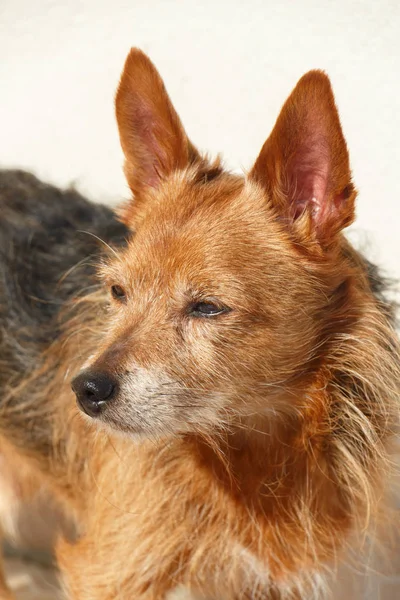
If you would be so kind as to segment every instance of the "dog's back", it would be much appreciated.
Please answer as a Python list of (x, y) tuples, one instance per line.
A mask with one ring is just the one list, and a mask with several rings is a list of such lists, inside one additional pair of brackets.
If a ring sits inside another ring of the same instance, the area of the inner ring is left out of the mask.
[(31, 174), (21, 171), (0, 171), (0, 283), (1, 361), (9, 366), (8, 371), (0, 370), (1, 386), (7, 385), (11, 372), (16, 376), (28, 373), (37, 367), (40, 354), (59, 334), (59, 315), (64, 304), (80, 293), (86, 293), (89, 287), (97, 284), (95, 276), (96, 259), (102, 249), (101, 239), (104, 243), (121, 244), (126, 234), (126, 228), (115, 220), (111, 210), (103, 205), (91, 203), (74, 190), (63, 191), (40, 181)]

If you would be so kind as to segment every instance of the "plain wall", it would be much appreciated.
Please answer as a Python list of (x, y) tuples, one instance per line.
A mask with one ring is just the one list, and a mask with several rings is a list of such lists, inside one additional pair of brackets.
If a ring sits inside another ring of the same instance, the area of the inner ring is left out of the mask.
[(126, 54), (132, 45), (138, 46), (148, 53), (162, 74), (169, 92), (190, 136), (199, 147), (215, 154), (221, 150), (230, 168), (249, 168), (272, 127), (282, 104), (300, 76), (311, 68), (323, 68), (331, 77), (350, 151), (355, 183), (359, 190), (357, 236), (369, 240), (369, 254), (393, 275), (400, 277), (400, 173), (400, 0), (264, 1), (116, 0), (0, 0), (0, 166), (29, 168), (41, 177), (63, 186), (73, 183), (92, 199), (115, 203), (129, 195), (121, 170), (122, 160), (114, 118), (113, 97)]

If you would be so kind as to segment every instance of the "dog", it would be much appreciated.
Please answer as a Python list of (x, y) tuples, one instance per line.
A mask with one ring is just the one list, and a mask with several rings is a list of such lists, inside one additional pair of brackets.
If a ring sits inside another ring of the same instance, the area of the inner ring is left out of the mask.
[(73, 536), (60, 533), (55, 549), (65, 596), (68, 600), (162, 599), (183, 588), (193, 597), (223, 600), (250, 599), (271, 600), (331, 598), (343, 564), (358, 565), (373, 539), (380, 540), (395, 524), (391, 498), (399, 414), (399, 345), (394, 326), (394, 313), (377, 270), (348, 243), (342, 232), (354, 219), (356, 191), (351, 180), (349, 157), (329, 79), (322, 71), (311, 71), (302, 77), (285, 103), (275, 125), (250, 171), (244, 176), (227, 172), (219, 161), (200, 154), (186, 135), (155, 66), (139, 49), (130, 50), (116, 96), (116, 113), (131, 199), (118, 209), (118, 223), (107, 208), (88, 204), (74, 192), (60, 193), (25, 174), (5, 174), (18, 180), (9, 189), (1, 182), (1, 358), (0, 444), (3, 462), (18, 480), (12, 510), (39, 493), (49, 494), (75, 525)]

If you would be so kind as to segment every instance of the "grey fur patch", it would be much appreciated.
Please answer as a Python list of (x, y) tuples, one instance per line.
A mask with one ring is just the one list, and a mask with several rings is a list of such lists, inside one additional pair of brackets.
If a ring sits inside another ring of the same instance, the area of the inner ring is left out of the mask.
[[(96, 265), (104, 247), (94, 235), (109, 244), (122, 245), (128, 233), (125, 227), (116, 220), (111, 210), (105, 206), (91, 203), (73, 189), (63, 191), (51, 185), (45, 184), (32, 175), (23, 171), (5, 170), (0, 173), (0, 410), (5, 391), (18, 385), (22, 377), (27, 376), (40, 366), (42, 354), (59, 335), (63, 320), (62, 307), (73, 298), (84, 294), (98, 284), (96, 273)], [(49, 425), (37, 406), (37, 420), (31, 420), (29, 434), (33, 447), (45, 452), (50, 451)], [(5, 428), (8, 436), (12, 435), (17, 444), (19, 427), (24, 429), (23, 442), (27, 444), (26, 418), (25, 411), (13, 414), (12, 423), (7, 422), (7, 410), (0, 421), (0, 427)], [(14, 400), (22, 403), (26, 400), (17, 396)], [(36, 387), (41, 383), (36, 381)]]

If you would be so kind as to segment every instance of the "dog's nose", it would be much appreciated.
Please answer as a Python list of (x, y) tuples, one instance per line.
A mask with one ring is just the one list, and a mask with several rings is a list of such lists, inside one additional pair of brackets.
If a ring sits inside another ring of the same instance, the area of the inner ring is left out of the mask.
[(76, 395), (79, 406), (86, 414), (92, 417), (98, 416), (105, 408), (108, 402), (115, 396), (117, 388), (117, 383), (113, 377), (103, 372), (97, 372), (86, 370), (81, 373), (72, 380), (72, 388)]

